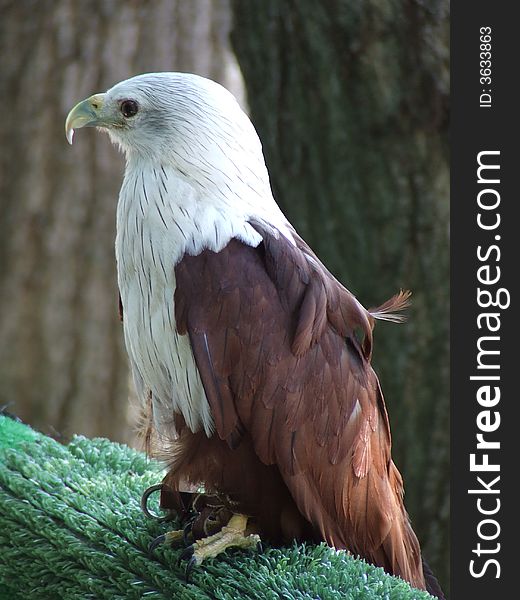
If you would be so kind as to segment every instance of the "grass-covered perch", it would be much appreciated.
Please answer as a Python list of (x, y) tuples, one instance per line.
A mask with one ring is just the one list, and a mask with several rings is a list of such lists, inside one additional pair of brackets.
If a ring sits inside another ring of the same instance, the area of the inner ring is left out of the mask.
[(0, 415), (0, 598), (14, 600), (19, 598), (44, 599), (199, 599), (349, 599), (425, 600), (431, 598), (427, 593), (414, 590), (405, 582), (343, 552), (336, 552), (326, 546), (295, 545), (284, 549), (267, 548), (263, 554), (231, 551), (193, 571), (189, 585), (184, 580), (184, 565), (178, 566), (177, 559), (181, 549), (158, 548), (151, 557), (146, 549), (151, 540), (165, 531), (172, 524), (158, 524), (142, 515), (139, 503), (142, 491), (162, 478), (160, 465), (128, 447), (102, 439), (73, 438), (69, 445), (63, 445), (10, 418)]

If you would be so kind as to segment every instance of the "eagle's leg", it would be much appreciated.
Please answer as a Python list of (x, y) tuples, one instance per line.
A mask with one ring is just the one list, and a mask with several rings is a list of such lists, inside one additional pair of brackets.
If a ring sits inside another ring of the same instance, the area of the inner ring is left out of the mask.
[(217, 556), (229, 548), (235, 547), (247, 549), (262, 549), (260, 535), (253, 533), (248, 535), (247, 531), (248, 517), (242, 514), (233, 514), (227, 525), (223, 527), (220, 531), (210, 536), (203, 538), (197, 540), (182, 553), (180, 559), (190, 559), (186, 571), (187, 578), (192, 567), (200, 565), (206, 558), (212, 558)]

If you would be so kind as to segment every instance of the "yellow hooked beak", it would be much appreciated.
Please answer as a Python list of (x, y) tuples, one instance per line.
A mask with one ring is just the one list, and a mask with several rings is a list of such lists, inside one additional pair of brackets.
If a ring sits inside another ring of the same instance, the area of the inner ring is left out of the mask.
[(69, 113), (66, 119), (65, 126), (66, 137), (69, 143), (72, 144), (75, 129), (86, 127), (92, 127), (96, 126), (101, 127), (109, 125), (109, 120), (105, 118), (103, 111), (105, 94), (101, 93), (92, 96), (78, 103)]

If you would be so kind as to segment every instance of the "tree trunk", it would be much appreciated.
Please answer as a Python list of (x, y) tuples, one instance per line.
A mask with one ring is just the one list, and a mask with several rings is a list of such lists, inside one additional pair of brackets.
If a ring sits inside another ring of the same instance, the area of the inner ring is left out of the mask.
[(64, 120), (69, 109), (80, 100), (142, 71), (189, 70), (217, 79), (240, 94), (241, 77), (227, 43), (231, 15), (226, 0), (183, 0), (127, 1), (22, 0), (0, 3), (0, 54), (2, 58), (0, 98), (4, 113), (0, 123), (0, 205), (0, 404), (6, 404), (27, 422), (46, 431), (107, 436), (114, 440), (128, 440), (132, 434), (127, 420), (128, 368), (117, 311), (117, 295), (114, 252), (115, 210), (124, 162), (108, 141), (93, 131), (84, 131), (71, 149), (64, 138)]
[(337, 277), (367, 306), (376, 306), (400, 288), (413, 290), (413, 302), (407, 325), (376, 325), (374, 365), (379, 374), (389, 410), (394, 442), (393, 456), (405, 479), (406, 503), (426, 557), (446, 589), (448, 585), (449, 543), (449, 241), (449, 181), (447, 141), (449, 27), (447, 0), (385, 2), (344, 0), (234, 1), (233, 43), (245, 79), (252, 119), (262, 139), (276, 199), (295, 226)]

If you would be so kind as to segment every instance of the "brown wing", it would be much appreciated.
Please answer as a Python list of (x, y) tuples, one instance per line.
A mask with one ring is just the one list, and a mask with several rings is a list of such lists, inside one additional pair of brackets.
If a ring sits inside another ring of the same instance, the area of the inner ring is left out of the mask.
[(219, 437), (235, 448), (246, 432), (251, 436), (257, 456), (267, 465), (276, 464), (301, 513), (320, 531), (324, 540), (338, 548), (347, 548), (424, 589), (419, 545), (402, 505), (402, 480), (390, 457), (391, 442), (388, 420), (377, 377), (371, 367), (372, 323), (369, 313), (324, 268), (301, 239), (296, 247), (282, 237), (276, 237), (258, 227), (264, 242), (254, 249), (234, 239), (219, 254), (207, 250), (195, 257), (185, 256), (176, 268), (175, 308), (178, 333), (189, 335)]

